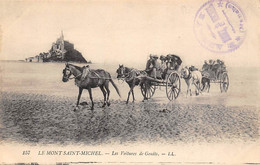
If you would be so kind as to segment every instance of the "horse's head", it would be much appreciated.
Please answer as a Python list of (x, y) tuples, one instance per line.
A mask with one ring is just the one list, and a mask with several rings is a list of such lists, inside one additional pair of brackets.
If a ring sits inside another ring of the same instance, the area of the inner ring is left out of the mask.
[(189, 77), (190, 72), (188, 68), (186, 67), (185, 67), (181, 69), (181, 78), (185, 78)]
[(123, 65), (119, 65), (119, 67), (116, 71), (117, 75), (117, 78), (124, 78), (125, 76), (125, 67)]
[(71, 68), (70, 67), (68, 63), (67, 64), (66, 62), (65, 67), (63, 70), (63, 75), (62, 80), (63, 82), (67, 82), (72, 74)]

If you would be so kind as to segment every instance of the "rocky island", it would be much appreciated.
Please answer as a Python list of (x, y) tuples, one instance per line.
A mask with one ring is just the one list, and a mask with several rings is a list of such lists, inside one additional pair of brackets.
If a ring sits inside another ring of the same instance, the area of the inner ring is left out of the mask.
[(33, 57), (26, 58), (25, 61), (28, 62), (72, 62), (87, 63), (91, 63), (91, 61), (87, 61), (82, 55), (79, 51), (74, 48), (74, 44), (73, 44), (68, 41), (64, 40), (64, 36), (62, 31), (61, 34), (62, 35), (58, 38), (56, 42), (52, 43), (51, 49), (47, 52), (40, 53), (40, 54)]

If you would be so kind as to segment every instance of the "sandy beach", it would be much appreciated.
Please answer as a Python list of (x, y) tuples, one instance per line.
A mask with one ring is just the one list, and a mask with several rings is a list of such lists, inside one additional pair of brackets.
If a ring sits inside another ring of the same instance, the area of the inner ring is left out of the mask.
[(4, 93), (1, 94), (1, 121), (2, 119), (1, 138), (2, 141), (9, 140), (23, 143), (58, 144), (63, 144), (80, 143), (88, 145), (106, 143), (127, 143), (141, 141), (147, 142), (166, 141), (169, 143), (180, 142), (203, 142), (238, 141), (253, 141), (259, 138), (259, 111), (254, 107), (247, 106), (241, 107), (228, 107), (220, 105), (160, 104), (149, 101), (136, 103), (131, 103), (127, 106), (123, 101), (111, 100), (112, 106), (101, 109), (101, 102), (96, 102), (96, 109), (92, 112), (89, 105), (81, 106), (78, 111), (73, 112), (74, 99), (67, 97), (59, 97), (37, 94), (30, 94)]
[[(108, 144), (113, 143), (124, 144), (136, 142), (153, 142), (157, 141), (166, 142), (170, 144), (179, 142), (190, 143), (199, 142), (216, 143), (214, 142), (253, 141), (259, 139), (259, 111), (256, 99), (243, 89), (237, 90), (244, 83), (256, 83), (247, 79), (241, 79), (241, 82), (235, 80), (239, 79), (234, 73), (230, 72), (231, 86), (227, 94), (220, 94), (218, 85), (213, 84), (210, 93), (204, 93), (199, 96), (185, 97), (186, 85), (182, 82), (182, 92), (177, 100), (170, 102), (166, 99), (164, 88), (158, 88), (153, 98), (147, 101), (143, 102), (139, 87), (135, 88), (137, 102), (126, 105), (125, 102), (128, 90), (128, 86), (124, 83), (122, 84), (115, 80), (122, 94), (122, 98), (119, 98), (111, 85), (111, 107), (101, 108), (103, 98), (100, 89), (93, 89), (94, 96), (95, 108), (94, 112), (90, 110), (90, 105), (81, 105), (79, 109), (75, 113), (74, 111), (76, 100), (78, 90), (73, 81), (66, 83), (61, 83), (62, 71), (64, 64), (40, 64), (16, 63), (16, 67), (20, 65), (22, 71), (9, 68), (14, 65), (6, 64), (1, 70), (9, 69), (10, 72), (5, 71), (2, 77), (1, 95), (0, 112), (1, 119), (0, 138), (2, 143), (8, 141), (29, 144), (69, 144), (78, 143), (87, 145)], [(90, 101), (86, 90), (82, 96), (81, 101)], [(117, 68), (112, 68), (111, 73), (115, 77), (113, 71)], [(51, 72), (54, 67), (58, 68)], [(248, 87), (246, 91), (251, 91)], [(32, 70), (26, 69), (27, 68), (33, 68)], [(42, 67), (46, 67), (43, 71)]]

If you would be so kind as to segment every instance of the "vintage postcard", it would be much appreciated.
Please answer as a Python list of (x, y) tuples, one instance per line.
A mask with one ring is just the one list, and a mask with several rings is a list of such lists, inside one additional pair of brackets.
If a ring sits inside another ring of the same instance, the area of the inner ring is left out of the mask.
[(255, 0), (141, 0), (78, 0), (74, 1), (60, 0), (1, 0), (0, 5), (0, 164), (162, 164), (260, 164), (260, 21), (260, 0)]

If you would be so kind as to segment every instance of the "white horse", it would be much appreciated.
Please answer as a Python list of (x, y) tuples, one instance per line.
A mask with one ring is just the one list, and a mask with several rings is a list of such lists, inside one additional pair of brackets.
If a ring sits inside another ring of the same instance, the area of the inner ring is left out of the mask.
[(181, 69), (181, 79), (182, 77), (185, 81), (187, 85), (187, 89), (186, 98), (188, 94), (190, 91), (190, 96), (192, 96), (191, 90), (190, 88), (192, 84), (194, 84), (196, 88), (195, 91), (196, 95), (200, 95), (198, 94), (202, 91), (200, 91), (200, 87), (202, 78), (202, 76), (201, 72), (196, 70), (197, 71), (191, 71), (186, 67)]

